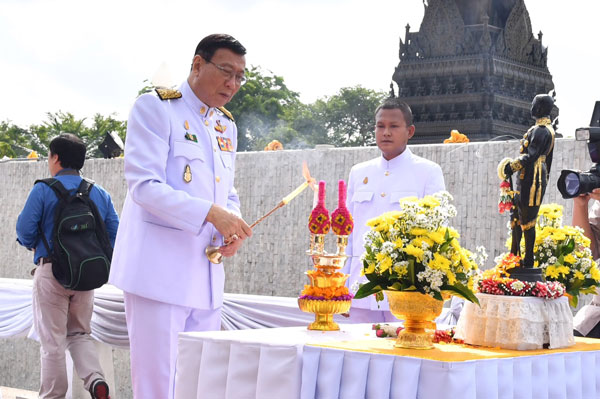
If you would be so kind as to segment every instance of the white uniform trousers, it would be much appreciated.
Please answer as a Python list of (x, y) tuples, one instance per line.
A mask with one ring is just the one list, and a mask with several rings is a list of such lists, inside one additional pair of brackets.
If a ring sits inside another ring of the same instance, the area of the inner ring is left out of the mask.
[(211, 310), (195, 309), (156, 301), (129, 293), (124, 291), (124, 298), (129, 339), (130, 343), (130, 355), (132, 386), (134, 399), (172, 399), (174, 395), (175, 372), (179, 332), (220, 330), (221, 322), (221, 308)]

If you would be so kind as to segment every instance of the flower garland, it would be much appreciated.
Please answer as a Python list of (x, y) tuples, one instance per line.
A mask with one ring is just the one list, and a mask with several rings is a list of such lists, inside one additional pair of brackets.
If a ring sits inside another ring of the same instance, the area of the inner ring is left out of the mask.
[(564, 295), (566, 291), (565, 286), (561, 283), (556, 281), (540, 282), (531, 282), (505, 278), (501, 279), (488, 278), (478, 281), (478, 289), (480, 293), (496, 295), (519, 296), (529, 296), (547, 299), (555, 299)]
[(513, 200), (514, 192), (510, 188), (510, 184), (507, 180), (503, 180), (500, 184), (500, 197), (498, 205), (500, 215), (506, 211), (510, 211), (513, 205)]

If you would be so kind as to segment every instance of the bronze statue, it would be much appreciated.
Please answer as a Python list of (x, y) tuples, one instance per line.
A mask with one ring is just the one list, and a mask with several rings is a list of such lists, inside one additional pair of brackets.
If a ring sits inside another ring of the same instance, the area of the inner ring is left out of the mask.
[(535, 226), (539, 210), (546, 188), (551, 167), (555, 137), (555, 132), (550, 118), (550, 114), (554, 106), (554, 99), (549, 95), (537, 95), (532, 102), (531, 113), (536, 122), (524, 135), (521, 141), (520, 156), (514, 160), (507, 158), (502, 161), (499, 166), (499, 174), (506, 180), (510, 180), (512, 189), (512, 176), (516, 171), (516, 186), (511, 214), (512, 241), (511, 254), (520, 255), (520, 245), (522, 234), (525, 239), (525, 253), (521, 261), (521, 266), (511, 270), (510, 277), (526, 281), (542, 281), (541, 269), (534, 268), (534, 260)]

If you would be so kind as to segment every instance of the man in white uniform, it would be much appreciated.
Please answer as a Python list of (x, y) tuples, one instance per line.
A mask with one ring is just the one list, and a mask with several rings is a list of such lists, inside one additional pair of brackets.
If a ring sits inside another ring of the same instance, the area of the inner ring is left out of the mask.
[(224, 108), (245, 81), (245, 48), (230, 35), (209, 35), (197, 45), (189, 76), (177, 90), (157, 89), (155, 94), (144, 94), (137, 99), (129, 116), (125, 149), (124, 170), (128, 191), (116, 240), (110, 282), (123, 290), (130, 343), (131, 368), (134, 397), (138, 399), (167, 399), (173, 397), (178, 333), (186, 331), (219, 330), (224, 287), (224, 272), (222, 264), (210, 264), (205, 254), (205, 247), (223, 245), (220, 251), (223, 256), (233, 256), (246, 238), (253, 234), (240, 215), (239, 200), (233, 185), (237, 131), (233, 118)]
[[(412, 196), (420, 198), (445, 189), (443, 174), (438, 164), (413, 154), (407, 146), (407, 141), (416, 133), (410, 106), (393, 97), (387, 99), (375, 112), (376, 121), (375, 132), (377, 146), (381, 151), (381, 157), (355, 165), (350, 172), (347, 197), (347, 206), (354, 219), (354, 232), (350, 235), (347, 253), (351, 257), (347, 262), (343, 272), (351, 274), (347, 283), (351, 287), (357, 283), (366, 282), (366, 278), (361, 276), (362, 263), (361, 256), (364, 251), (364, 235), (369, 229), (366, 225), (367, 220), (386, 212), (399, 209), (399, 199)], [(353, 300), (348, 321), (357, 323), (366, 322), (384, 322), (397, 321), (388, 310), (387, 300), (378, 304), (374, 297)]]
[[(584, 234), (591, 240), (590, 247), (594, 259), (598, 260), (600, 256), (600, 188), (596, 188), (591, 193), (582, 195), (574, 198), (572, 225), (581, 227), (584, 231)], [(591, 304), (582, 307), (577, 313), (574, 318), (574, 323), (575, 335), (596, 338), (600, 338), (600, 295), (594, 295)], [(595, 200), (588, 213), (588, 205), (591, 198)]]

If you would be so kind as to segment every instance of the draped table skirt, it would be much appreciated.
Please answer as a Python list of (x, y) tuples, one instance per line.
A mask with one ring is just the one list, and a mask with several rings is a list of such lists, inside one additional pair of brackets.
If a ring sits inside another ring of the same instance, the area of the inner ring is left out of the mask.
[(551, 349), (568, 347), (574, 344), (573, 329), (573, 316), (566, 297), (550, 300), (533, 297), (507, 296), (484, 294), (476, 294), (481, 306), (469, 302), (465, 303), (456, 328), (456, 336), (463, 339), (469, 344), (521, 350), (541, 349), (545, 343)]
[(600, 397), (600, 341), (578, 337), (576, 345), (566, 349), (529, 351), (516, 351), (460, 345), (436, 344), (436, 349), (429, 351), (404, 350), (393, 347), (394, 340), (374, 338), (370, 325), (342, 325), (340, 332), (317, 332), (299, 328), (191, 333), (180, 333), (175, 399), (206, 398), (301, 398), (406, 398), (435, 399), (448, 397), (481, 399), (510, 398), (541, 398), (572, 399)]

